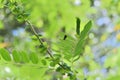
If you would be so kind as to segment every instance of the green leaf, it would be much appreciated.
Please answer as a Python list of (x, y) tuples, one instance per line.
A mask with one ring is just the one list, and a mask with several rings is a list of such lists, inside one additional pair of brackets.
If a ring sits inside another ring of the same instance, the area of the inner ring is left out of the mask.
[(60, 60), (61, 56), (60, 54), (55, 54), (53, 55), (55, 58), (59, 58)]
[(60, 39), (59, 40), (59, 41), (56, 45), (58, 46), (59, 50), (62, 50), (60, 51), (66, 55), (69, 54), (72, 54), (73, 50), (75, 47), (76, 43), (76, 39), (74, 38), (70, 35), (68, 35), (66, 40)]
[(12, 53), (13, 58), (15, 62), (20, 62), (21, 61), (21, 57), (20, 53), (19, 53), (15, 50), (13, 50)]
[(75, 48), (74, 56), (76, 56), (80, 54), (80, 52), (81, 54), (83, 50), (82, 49), (85, 39), (86, 36), (92, 25), (92, 22), (90, 20), (85, 26), (83, 31), (81, 32), (79, 41), (78, 42)]
[(46, 65), (47, 63), (45, 59), (42, 59), (41, 61), (43, 65)]
[(20, 22), (23, 22), (24, 20), (24, 19), (23, 15), (16, 15), (16, 19)]
[(77, 16), (76, 21), (76, 32), (79, 36), (80, 32), (80, 22), (81, 22), (79, 18)]
[(82, 49), (84, 42), (83, 38), (81, 41), (80, 39), (75, 48), (74, 56), (78, 55), (78, 54), (82, 53), (83, 50)]
[(21, 53), (20, 51), (21, 58), (24, 63), (28, 63), (29, 61), (29, 57), (27, 53), (23, 51)]
[(31, 60), (33, 64), (37, 64), (39, 59), (38, 58), (37, 54), (35, 53), (31, 53), (30, 56), (30, 60)]
[(91, 28), (92, 26), (92, 22), (90, 20), (85, 26), (83, 31), (82, 31), (80, 35), (80, 39), (85, 39), (85, 38), (87, 34)]
[(27, 19), (30, 14), (29, 13), (24, 13), (23, 15), (25, 21)]
[(0, 49), (0, 53), (4, 60), (9, 61), (11, 61), (11, 58), (9, 53), (6, 49), (2, 48)]
[(50, 62), (50, 65), (51, 67), (55, 67), (56, 63), (54, 62)]

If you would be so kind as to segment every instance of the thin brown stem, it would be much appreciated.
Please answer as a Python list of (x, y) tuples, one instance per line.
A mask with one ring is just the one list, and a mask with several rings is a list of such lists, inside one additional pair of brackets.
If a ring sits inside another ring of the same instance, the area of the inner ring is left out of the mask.
[(28, 21), (26, 21), (28, 25), (29, 23), (30, 27), (31, 30), (39, 41), (42, 46), (43, 44), (42, 40), (41, 40), (33, 27), (33, 25)]
[[(26, 22), (30, 27), (31, 30), (39, 41), (41, 45), (43, 45), (44, 47), (44, 45), (41, 39), (40, 39), (33, 26), (30, 22), (26, 20)], [(52, 59), (54, 60), (54, 58), (51, 53), (49, 49), (47, 47), (47, 52)], [(59, 63), (57, 64), (62, 67), (64, 69), (65, 69), (64, 66)]]

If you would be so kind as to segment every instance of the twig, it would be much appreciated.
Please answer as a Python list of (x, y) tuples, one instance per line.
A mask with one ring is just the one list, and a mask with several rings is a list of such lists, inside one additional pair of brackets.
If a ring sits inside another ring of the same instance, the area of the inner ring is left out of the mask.
[(43, 44), (42, 40), (41, 40), (33, 27), (33, 25), (28, 21), (25, 22), (30, 25), (30, 28), (31, 30), (37, 38), (41, 44), (42, 46)]
[[(25, 22), (29, 25), (30, 25), (30, 28), (31, 30), (39, 41), (41, 45), (45, 47), (42, 40), (40, 39), (33, 26), (30, 22), (26, 20)], [(55, 60), (48, 48), (47, 47), (47, 52), (52, 59)], [(57, 64), (62, 67), (64, 69), (65, 69), (64, 66), (59, 63)]]

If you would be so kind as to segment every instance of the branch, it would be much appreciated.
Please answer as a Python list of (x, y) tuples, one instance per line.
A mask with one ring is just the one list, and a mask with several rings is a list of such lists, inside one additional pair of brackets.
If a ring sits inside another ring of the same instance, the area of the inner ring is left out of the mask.
[[(29, 25), (31, 30), (39, 41), (41, 45), (43, 45), (45, 47), (42, 40), (40, 39), (33, 26), (29, 21), (25, 20), (25, 22)], [(52, 59), (55, 60), (48, 48), (47, 47), (47, 52)], [(64, 66), (59, 63), (57, 64), (62, 67), (64, 69), (65, 69)]]
[(31, 31), (32, 31), (39, 41), (42, 46), (43, 44), (42, 40), (41, 40), (33, 27), (33, 25), (28, 21), (25, 22), (29, 25), (30, 25), (30, 27)]

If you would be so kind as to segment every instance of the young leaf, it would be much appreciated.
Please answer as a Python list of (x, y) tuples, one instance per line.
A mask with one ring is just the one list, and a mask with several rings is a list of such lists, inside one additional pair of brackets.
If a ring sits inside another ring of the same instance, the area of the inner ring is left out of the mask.
[(75, 56), (81, 53), (82, 51), (82, 47), (84, 43), (85, 38), (92, 25), (92, 22), (90, 20), (85, 26), (83, 31), (82, 31), (80, 35), (80, 39), (77, 44), (75, 48), (74, 56)]
[(30, 56), (30, 60), (31, 60), (33, 64), (37, 64), (38, 62), (38, 57), (36, 53), (31, 53)]
[(75, 48), (74, 56), (78, 55), (78, 54), (82, 53), (83, 50), (82, 49), (84, 42), (83, 38), (82, 40), (79, 40)]
[(23, 51), (20, 53), (22, 61), (26, 63), (30, 62), (29, 61), (29, 57), (27, 53)]
[(76, 21), (76, 32), (79, 36), (80, 32), (80, 22), (81, 22), (79, 18), (77, 16)]
[(9, 61), (11, 61), (11, 58), (9, 53), (6, 49), (2, 48), (0, 49), (0, 53), (4, 60)]
[(15, 62), (20, 62), (21, 61), (21, 57), (20, 53), (19, 53), (15, 50), (13, 50), (12, 53), (13, 58)]
[(92, 22), (90, 20), (85, 26), (83, 31), (82, 31), (80, 35), (80, 39), (85, 39), (85, 38), (87, 34), (91, 28), (92, 26)]

